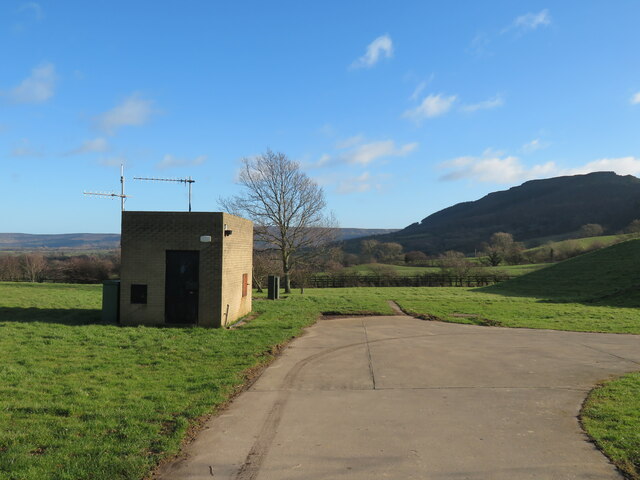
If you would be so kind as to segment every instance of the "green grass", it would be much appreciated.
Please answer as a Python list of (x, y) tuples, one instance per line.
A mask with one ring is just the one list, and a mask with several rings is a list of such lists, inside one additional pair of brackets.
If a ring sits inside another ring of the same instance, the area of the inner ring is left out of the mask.
[(520, 297), (495, 293), (482, 289), (472, 288), (389, 288), (384, 290), (388, 296), (396, 301), (404, 310), (413, 315), (424, 318), (435, 318), (449, 322), (514, 327), (593, 332), (628, 333), (640, 334), (640, 316), (636, 309), (617, 306), (590, 304), (578, 301), (572, 302), (568, 301), (556, 302), (534, 296)]
[[(371, 264), (364, 264), (347, 267), (339, 273), (350, 274), (359, 274), (363, 275), (378, 274), (380, 268), (387, 268), (393, 271), (398, 275), (405, 276), (431, 274), (437, 274), (441, 272), (440, 267), (428, 267), (380, 264), (375, 263)], [(483, 267), (484, 270), (491, 273), (504, 274), (512, 276), (518, 276), (547, 267), (550, 264), (528, 264), (526, 265), (503, 265), (496, 267)]]
[(584, 405), (581, 415), (581, 419), (584, 427), (596, 443), (629, 478), (640, 479), (640, 371), (619, 378), (604, 385), (592, 391)]
[(556, 251), (560, 251), (566, 248), (578, 246), (585, 249), (589, 249), (594, 245), (599, 245), (603, 247), (610, 246), (617, 242), (624, 241), (633, 238), (633, 234), (617, 234), (615, 235), (607, 235), (592, 237), (570, 239), (564, 239), (556, 241), (551, 240), (543, 245), (528, 249), (526, 252), (533, 252), (545, 249), (552, 248)]
[[(637, 293), (640, 282), (640, 239), (572, 259), (496, 286), (484, 288), (377, 288), (309, 289), (302, 295), (295, 293), (277, 303), (260, 299), (253, 303), (258, 317), (236, 330), (221, 329), (126, 327), (100, 323), (100, 286), (0, 283), (0, 450), (0, 479), (139, 479), (145, 477), (160, 460), (176, 453), (186, 432), (202, 416), (216, 411), (243, 384), (247, 371), (271, 360), (274, 347), (297, 335), (322, 312), (391, 314), (387, 299), (395, 300), (406, 310), (423, 317), (436, 317), (448, 321), (563, 330), (640, 333), (640, 297)], [(638, 430), (638, 376), (605, 397), (628, 396), (630, 408), (610, 415), (627, 415), (622, 423)], [(605, 435), (624, 440), (612, 443), (629, 458), (637, 458), (627, 433), (609, 434), (614, 426), (591, 427), (602, 417), (610, 423), (605, 414), (584, 415), (588, 430), (601, 428)], [(593, 425), (586, 418), (595, 418)]]
[(425, 317), (436, 317), (446, 321), (522, 327), (595, 332), (640, 333), (640, 315), (637, 310), (640, 305), (640, 240), (632, 240), (580, 256), (490, 287), (479, 288), (399, 289), (394, 298), (405, 310), (415, 315)]
[(125, 327), (99, 323), (100, 286), (0, 283), (0, 451), (0, 479), (141, 479), (162, 459), (176, 453), (188, 427), (203, 415), (214, 412), (243, 384), (247, 370), (269, 361), (274, 347), (299, 334), (304, 327), (314, 322), (321, 311), (392, 313), (385, 300), (372, 294), (354, 298), (348, 292), (342, 291), (327, 295), (293, 297), (280, 302), (256, 301), (253, 309), (261, 315), (237, 330), (220, 329)]
[(514, 296), (531, 296), (559, 301), (590, 301), (595, 302), (616, 296), (630, 300), (632, 305), (637, 306), (638, 292), (640, 288), (640, 240), (631, 240), (606, 248), (581, 255), (552, 266), (500, 284), (485, 288), (483, 291)]

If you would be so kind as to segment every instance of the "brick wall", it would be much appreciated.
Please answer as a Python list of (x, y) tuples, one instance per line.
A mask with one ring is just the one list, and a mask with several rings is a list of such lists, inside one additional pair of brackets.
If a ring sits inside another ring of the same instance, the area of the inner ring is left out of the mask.
[[(236, 288), (242, 289), (242, 273), (248, 273), (251, 282), (252, 241), (253, 231), (252, 223), (241, 218), (219, 212), (123, 212), (122, 229), (121, 303), (120, 308), (122, 324), (164, 324), (166, 250), (190, 250), (199, 252), (198, 326), (218, 326), (233, 322), (238, 317), (251, 311), (250, 289), (248, 298), (237, 298)], [(147, 304), (131, 304), (131, 284), (147, 284)], [(223, 230), (225, 222), (234, 233), (225, 238)], [(199, 238), (204, 235), (212, 236), (212, 243), (201, 243)], [(229, 304), (229, 316), (225, 318), (227, 304)], [(229, 255), (228, 259), (223, 260), (223, 255)]]
[[(253, 223), (245, 219), (225, 213), (223, 217), (223, 222), (232, 233), (224, 237), (222, 255), (222, 293), (221, 316), (223, 325), (229, 325), (239, 318), (249, 313), (252, 308), (251, 298), (253, 247)], [(244, 275), (248, 284), (247, 288), (243, 289), (243, 275)], [(243, 290), (248, 294), (243, 297)]]

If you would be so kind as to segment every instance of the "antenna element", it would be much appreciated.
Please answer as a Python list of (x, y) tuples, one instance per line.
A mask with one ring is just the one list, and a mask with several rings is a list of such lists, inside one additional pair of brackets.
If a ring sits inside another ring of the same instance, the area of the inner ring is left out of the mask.
[(124, 168), (121, 163), (121, 173), (120, 177), (121, 189), (121, 193), (119, 194), (111, 192), (97, 192), (87, 191), (83, 192), (84, 195), (95, 196), (105, 196), (114, 198), (116, 197), (121, 199), (121, 211), (125, 211), (125, 200), (130, 197), (125, 194), (125, 185)]
[(183, 183), (188, 186), (188, 211), (191, 212), (192, 210), (191, 206), (192, 190), (192, 184), (196, 182), (190, 176), (186, 178), (177, 178), (173, 179), (169, 178), (160, 178), (138, 177), (134, 177), (134, 180), (153, 181), (157, 181), (176, 182)]

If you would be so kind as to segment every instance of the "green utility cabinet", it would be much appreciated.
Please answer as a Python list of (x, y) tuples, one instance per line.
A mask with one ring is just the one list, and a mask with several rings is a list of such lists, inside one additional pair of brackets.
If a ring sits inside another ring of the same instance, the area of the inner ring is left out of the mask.
[(120, 291), (120, 280), (108, 280), (103, 282), (102, 311), (102, 321), (110, 323), (119, 323)]

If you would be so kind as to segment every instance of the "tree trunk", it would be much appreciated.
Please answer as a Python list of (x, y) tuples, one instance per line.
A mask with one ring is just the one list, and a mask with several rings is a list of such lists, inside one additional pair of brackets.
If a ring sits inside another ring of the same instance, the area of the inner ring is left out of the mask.
[(284, 285), (285, 293), (289, 294), (291, 293), (290, 276), (290, 272), (289, 255), (283, 251), (282, 257), (283, 263)]
[(285, 293), (289, 294), (290, 293), (291, 293), (290, 274), (291, 273), (287, 272), (284, 275), (284, 285)]

